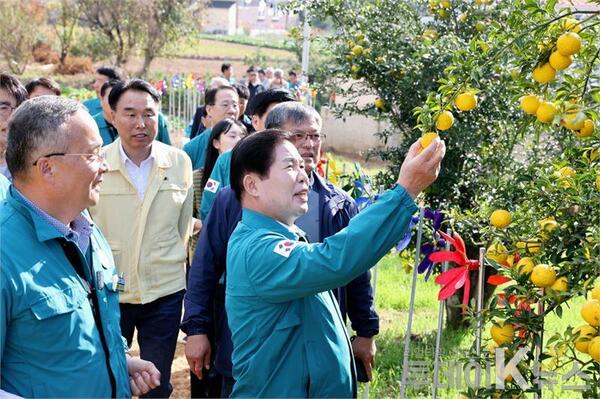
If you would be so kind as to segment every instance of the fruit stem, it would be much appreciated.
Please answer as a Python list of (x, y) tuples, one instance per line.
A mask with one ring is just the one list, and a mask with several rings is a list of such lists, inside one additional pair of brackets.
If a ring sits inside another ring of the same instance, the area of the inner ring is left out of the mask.
[(582, 92), (581, 97), (583, 101), (583, 99), (586, 92), (587, 88), (593, 68), (594, 64), (599, 57), (600, 55), (600, 47), (596, 52), (593, 58), (590, 63), (588, 71), (585, 82), (584, 83)]

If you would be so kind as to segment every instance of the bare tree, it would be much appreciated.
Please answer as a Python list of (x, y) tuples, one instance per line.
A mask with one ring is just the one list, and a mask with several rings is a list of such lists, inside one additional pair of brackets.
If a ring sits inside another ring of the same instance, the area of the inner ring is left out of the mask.
[(55, 19), (52, 25), (54, 29), (60, 45), (60, 56), (59, 60), (61, 65), (64, 65), (66, 57), (68, 56), (74, 42), (76, 31), (81, 14), (78, 1), (74, 0), (62, 0), (53, 3), (49, 3), (49, 8), (51, 12), (57, 14), (52, 16)]
[(45, 8), (35, 1), (24, 0), (20, 1), (14, 0), (2, 0), (0, 4), (0, 53), (7, 62), (11, 72), (15, 74), (22, 74), (32, 58), (32, 50), (36, 39), (37, 31), (34, 27), (44, 22), (45, 16)]
[(123, 65), (132, 53), (136, 46), (139, 35), (143, 32), (142, 25), (144, 12), (139, 1), (135, 0), (79, 0), (79, 4), (81, 11), (83, 20), (91, 29), (104, 35), (114, 48), (115, 62), (117, 66)]
[(191, 33), (195, 28), (197, 18), (200, 12), (207, 3), (207, 0), (194, 1), (188, 0), (139, 0), (143, 5), (139, 8), (144, 11), (142, 24), (144, 32), (142, 48), (143, 58), (144, 56), (142, 68), (138, 73), (141, 77), (146, 74), (153, 59), (158, 56), (167, 44), (175, 42), (186, 34)]

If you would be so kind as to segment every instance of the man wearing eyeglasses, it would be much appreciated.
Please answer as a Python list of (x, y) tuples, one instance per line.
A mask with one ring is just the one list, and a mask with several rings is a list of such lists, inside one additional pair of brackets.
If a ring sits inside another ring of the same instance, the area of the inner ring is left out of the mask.
[(161, 373), (161, 385), (148, 393), (147, 397), (169, 397), (172, 391), (170, 380), (171, 366), (175, 353), (185, 282), (186, 247), (191, 230), (193, 197), (191, 161), (183, 151), (154, 140), (157, 133), (159, 94), (149, 83), (138, 79), (116, 84), (109, 95), (113, 123), (119, 135), (118, 139), (104, 148), (108, 166), (98, 204), (89, 209), (93, 218), (106, 235), (119, 270), (119, 279), (122, 284), (120, 299), (121, 319), (121, 330), (130, 345), (136, 329), (141, 357), (153, 362)]
[(27, 91), (25, 88), (17, 78), (7, 73), (1, 72), (0, 75), (0, 174), (10, 180), (13, 179), (6, 165), (5, 156), (8, 128), (8, 122), (13, 112), (21, 103), (27, 99), (28, 95)]
[(238, 119), (239, 115), (239, 97), (236, 89), (230, 86), (219, 86), (214, 92), (208, 91), (205, 97), (206, 101), (205, 109), (207, 114), (207, 119), (209, 125), (202, 133), (195, 137), (182, 148), (188, 155), (192, 161), (193, 170), (204, 168), (208, 143), (212, 127), (221, 121), (226, 118)]
[[(233, 385), (231, 356), (232, 352), (232, 342), (224, 307), (224, 298), (226, 274), (225, 258), (229, 238), (242, 216), (242, 208), (230, 186), (218, 193), (213, 207), (205, 221), (191, 269), (185, 301), (185, 312), (181, 329), (187, 333), (186, 354), (191, 370), (201, 378), (204, 370), (210, 367), (211, 349), (209, 334), (214, 329), (217, 350), (214, 367), (224, 378), (222, 397), (228, 397)], [(308, 212), (295, 222), (307, 235), (310, 242), (319, 242), (343, 229), (357, 213), (356, 203), (345, 193), (317, 175), (316, 169), (323, 138), (321, 117), (313, 108), (297, 102), (285, 102), (274, 107), (266, 118), (267, 129), (279, 128), (292, 132), (291, 139), (304, 161), (310, 180), (308, 196)], [(373, 298), (369, 272), (365, 272), (345, 286), (332, 290), (340, 306), (343, 319), (348, 315), (357, 337), (352, 343), (353, 352), (363, 363), (370, 378), (376, 350), (373, 338), (379, 332), (379, 318), (373, 307)]]
[(10, 123), (6, 159), (14, 180), (5, 202), (0, 205), (0, 265), (0, 370), (0, 398), (7, 393), (24, 397), (94, 398), (99, 397), (126, 398), (144, 393), (159, 384), (160, 374), (151, 362), (129, 357), (119, 329), (118, 277), (108, 243), (98, 228), (89, 218), (84, 209), (97, 203), (101, 184), (107, 166), (100, 151), (102, 142), (94, 121), (80, 103), (60, 97), (43, 96), (25, 102), (16, 110)]

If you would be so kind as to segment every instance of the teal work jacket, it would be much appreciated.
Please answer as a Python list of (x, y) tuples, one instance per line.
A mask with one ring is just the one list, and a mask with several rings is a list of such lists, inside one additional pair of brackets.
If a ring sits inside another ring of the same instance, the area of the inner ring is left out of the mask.
[(232, 153), (230, 150), (218, 156), (217, 160), (205, 187), (200, 206), (200, 219), (204, 220), (208, 214), (217, 195), (220, 190), (230, 185), (230, 169)]
[(326, 397), (345, 398), (357, 395), (351, 348), (338, 306), (330, 290), (346, 284), (375, 264), (406, 234), (412, 215), (417, 208), (412, 199), (402, 187), (398, 186), (384, 194), (372, 205), (352, 219), (347, 227), (321, 243), (309, 244), (299, 241), (297, 231), (261, 214), (244, 209), (242, 219), (234, 231), (229, 241), (227, 256), (226, 308), (233, 341), (233, 376), (236, 381), (231, 397)]
[[(94, 226), (87, 258), (73, 241), (69, 241), (33, 209), (18, 198), (11, 186), (6, 200), (0, 203), (0, 309), (0, 389), (24, 397), (99, 398), (117, 397), (126, 398), (131, 397), (124, 347), (119, 324), (120, 313), (118, 299), (116, 271), (110, 247), (100, 231)], [(66, 256), (65, 247), (75, 248), (74, 253), (86, 267), (87, 279), (94, 285), (91, 291), (78, 275)], [(90, 297), (96, 294), (100, 329), (96, 325)]]
[(4, 175), (0, 175), (0, 201), (4, 199), (8, 193), (9, 187), (11, 183), (10, 182)]
[(208, 145), (208, 141), (210, 137), (212, 130), (211, 128), (207, 128), (206, 130), (195, 137), (183, 146), (183, 150), (187, 153), (190, 158), (192, 162), (192, 169), (195, 170), (199, 169), (204, 168), (206, 159), (206, 154)]
[(96, 97), (83, 101), (83, 104), (92, 116), (102, 112), (102, 107), (100, 98)]
[[(103, 141), (103, 146), (110, 144), (116, 140), (119, 136), (115, 128), (111, 128), (108, 124), (104, 118), (102, 110), (98, 113), (93, 116), (93, 120), (94, 119), (98, 127), (101, 137)], [(167, 122), (165, 118), (162, 113), (159, 113), (158, 118), (158, 129), (156, 139), (164, 144), (171, 145)]]

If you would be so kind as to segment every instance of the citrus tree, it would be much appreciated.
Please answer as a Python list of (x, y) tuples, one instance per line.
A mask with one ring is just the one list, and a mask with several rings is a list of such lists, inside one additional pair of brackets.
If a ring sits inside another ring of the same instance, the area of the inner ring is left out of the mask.
[[(440, 205), (450, 213), (453, 226), (473, 244), (489, 246), (486, 264), (497, 273), (487, 284), (498, 292), (481, 315), (472, 314), (474, 321), (491, 322), (491, 343), (514, 355), (522, 348), (530, 348), (529, 354), (519, 365), (519, 374), (524, 376), (527, 387), (507, 375), (504, 383), (465, 392), (466, 397), (514, 397), (530, 391), (540, 393), (543, 380), (539, 370), (577, 366), (578, 376), (589, 388), (582, 393), (583, 397), (600, 397), (600, 288), (595, 288), (600, 270), (600, 137), (598, 133), (600, 96), (600, 34), (600, 1), (589, 1), (587, 9), (578, 9), (567, 2), (526, 0), (508, 2), (439, 0), (403, 5), (384, 0), (363, 1), (319, 0), (312, 3), (312, 12), (329, 15), (337, 24), (335, 39), (339, 63), (331, 72), (338, 90), (351, 100), (340, 111), (363, 113), (388, 120), (392, 127), (381, 138), (397, 133), (410, 140), (422, 135), (424, 143), (438, 133), (447, 143), (448, 153), (440, 179), (424, 199), (433, 206)], [(582, 323), (552, 336), (544, 335), (546, 316), (570, 310), (572, 299), (584, 296), (584, 303), (579, 309)], [(400, 161), (403, 145), (381, 154), (386, 159)], [(360, 106), (359, 95), (373, 92), (379, 97), (372, 104)], [(473, 353), (468, 354), (484, 363), (487, 355)]]

